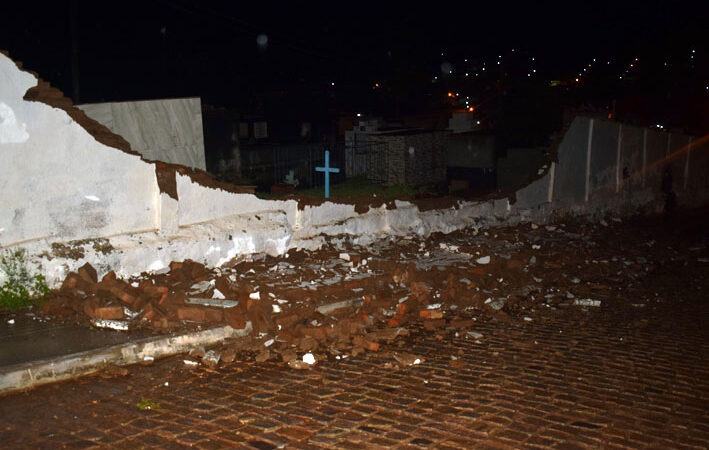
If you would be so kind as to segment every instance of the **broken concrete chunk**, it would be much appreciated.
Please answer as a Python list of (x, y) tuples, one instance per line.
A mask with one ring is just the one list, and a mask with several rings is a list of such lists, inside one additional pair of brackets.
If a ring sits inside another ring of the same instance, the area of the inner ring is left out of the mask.
[(127, 321), (113, 320), (95, 319), (91, 321), (93, 326), (100, 328), (106, 328), (115, 330), (124, 331), (128, 330), (129, 325)]
[(208, 366), (213, 368), (217, 366), (219, 362), (221, 355), (220, 353), (213, 350), (208, 350), (202, 358), (202, 363)]
[(208, 281), (204, 280), (206, 281), (201, 281), (192, 285), (190, 288), (190, 292), (193, 293), (201, 293), (205, 292), (210, 289), (213, 285), (212, 282)]
[(490, 263), (491, 259), (490, 255), (482, 257), (475, 259), (476, 263), (483, 265), (488, 264)]
[(319, 306), (316, 311), (324, 315), (328, 315), (335, 311), (339, 309), (351, 307), (357, 307), (361, 306), (365, 302), (361, 296), (357, 298), (351, 299), (333, 303)]
[(210, 299), (191, 297), (186, 299), (185, 298), (185, 303), (189, 304), (206, 306), (222, 308), (232, 308), (238, 305), (238, 301), (234, 300), (224, 299), (216, 299), (214, 298)]
[(409, 353), (403, 352), (396, 352), (392, 354), (392, 355), (399, 365), (403, 367), (421, 364), (425, 360), (417, 356)]
[(269, 350), (267, 349), (263, 349), (255, 358), (256, 362), (264, 362), (268, 360), (269, 359), (271, 355)]

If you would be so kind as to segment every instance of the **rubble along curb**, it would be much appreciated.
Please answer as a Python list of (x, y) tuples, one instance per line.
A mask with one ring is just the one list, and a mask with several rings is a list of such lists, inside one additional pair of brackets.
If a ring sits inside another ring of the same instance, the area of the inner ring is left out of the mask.
[(26, 363), (0, 368), (0, 394), (31, 388), (41, 385), (70, 379), (96, 372), (107, 365), (127, 365), (145, 361), (147, 356), (155, 359), (185, 352), (196, 346), (208, 346), (216, 344), (228, 338), (242, 337), (251, 333), (252, 325), (247, 321), (244, 329), (235, 329), (228, 325), (207, 330), (174, 336), (151, 337), (106, 348), (91, 350), (48, 360)]

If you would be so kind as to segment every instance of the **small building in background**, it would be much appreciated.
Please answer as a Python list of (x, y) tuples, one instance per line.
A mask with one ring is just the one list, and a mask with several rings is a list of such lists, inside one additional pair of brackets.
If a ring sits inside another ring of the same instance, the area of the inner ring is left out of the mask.
[(378, 119), (359, 122), (355, 129), (345, 132), (345, 164), (348, 177), (364, 176), (370, 181), (388, 186), (402, 184), (413, 187), (430, 186), (439, 186), (446, 182), (446, 156), (450, 132), (446, 130), (430, 130), (381, 126)]

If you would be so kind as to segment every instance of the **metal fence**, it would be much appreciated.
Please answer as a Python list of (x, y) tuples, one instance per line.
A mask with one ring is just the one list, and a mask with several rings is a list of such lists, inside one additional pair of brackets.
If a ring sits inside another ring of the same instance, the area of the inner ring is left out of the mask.
[(356, 143), (345, 146), (346, 172), (348, 178), (359, 176), (363, 176), (372, 182), (384, 184), (388, 181), (389, 154), (388, 143)]
[(327, 149), (330, 153), (330, 167), (340, 168), (340, 173), (330, 175), (331, 184), (343, 182), (347, 177), (345, 167), (344, 144), (331, 145), (307, 143), (294, 143), (290, 144), (260, 144), (253, 146), (245, 146), (241, 148), (242, 168), (242, 174), (261, 190), (268, 190), (272, 185), (287, 182), (296, 182), (299, 189), (317, 187), (324, 185), (324, 173), (316, 172), (314, 168), (324, 166), (324, 156)]
[(306, 143), (276, 144), (269, 143), (265, 144), (249, 145), (241, 147), (242, 175), (261, 190), (268, 190), (273, 184), (296, 182), (299, 189), (324, 186), (324, 174), (314, 169), (324, 165), (324, 154), (327, 149), (330, 153), (330, 167), (339, 168), (340, 173), (330, 173), (330, 184), (337, 184), (354, 177), (364, 177), (371, 182), (383, 184), (387, 182), (389, 155), (387, 143), (361, 143), (353, 144), (337, 143), (333, 145)]

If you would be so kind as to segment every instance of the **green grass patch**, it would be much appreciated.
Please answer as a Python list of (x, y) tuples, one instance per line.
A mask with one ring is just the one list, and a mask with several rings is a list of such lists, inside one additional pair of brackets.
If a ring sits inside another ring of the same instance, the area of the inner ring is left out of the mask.
[(12, 312), (25, 308), (41, 305), (44, 299), (50, 290), (46, 284), (43, 276), (38, 274), (31, 274), (25, 263), (25, 253), (24, 249), (12, 251), (5, 251), (0, 256), (0, 271), (5, 275), (5, 281), (0, 287), (0, 310), (8, 310)]
[(160, 409), (161, 405), (159, 403), (153, 402), (145, 398), (142, 398), (136, 405), (138, 409), (143, 410), (151, 410)]

